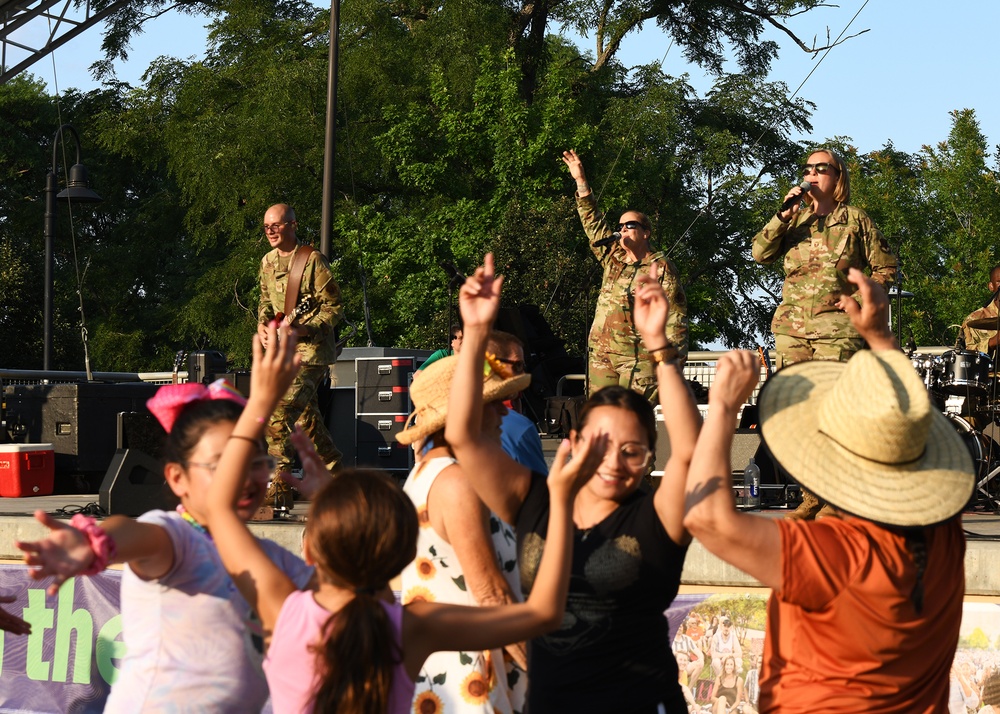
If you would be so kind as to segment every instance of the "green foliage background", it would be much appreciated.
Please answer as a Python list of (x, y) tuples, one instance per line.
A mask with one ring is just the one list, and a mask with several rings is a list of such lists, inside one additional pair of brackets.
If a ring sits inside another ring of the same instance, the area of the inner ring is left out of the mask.
[[(808, 131), (812, 105), (766, 77), (778, 45), (759, 40), (766, 24), (818, 6), (814, 0), (758, 1), (739, 7), (717, 0), (654, 3), (511, 2), (503, 0), (455, 0), (437, 5), (361, 0), (342, 7), (332, 262), (358, 333), (352, 344), (437, 348), (445, 342), (449, 311), (444, 259), (469, 272), (490, 249), (507, 277), (505, 302), (537, 306), (571, 355), (582, 354), (599, 276), (576, 217), (571, 181), (559, 157), (567, 147), (580, 151), (602, 206), (611, 216), (634, 207), (651, 215), (657, 240), (679, 266), (691, 307), (693, 347), (719, 342), (732, 347), (766, 343), (781, 274), (752, 264), (749, 242), (795, 178), (795, 166), (810, 149), (790, 137)], [(259, 229), (263, 212), (271, 203), (288, 202), (297, 209), (301, 236), (319, 245), (329, 12), (302, 1), (225, 0), (177, 6), (212, 17), (209, 47), (201, 62), (162, 57), (149, 68), (138, 87), (107, 75), (102, 89), (54, 97), (28, 75), (0, 87), (0, 367), (40, 368), (44, 186), (54, 132), (61, 122), (73, 122), (83, 138), (83, 157), (103, 205), (60, 208), (55, 278), (55, 367), (82, 369), (79, 283), (95, 371), (168, 370), (176, 349), (221, 349), (235, 367), (247, 367), (258, 294), (255, 271), (267, 246)], [(953, 324), (984, 301), (988, 270), (1000, 257), (990, 231), (1000, 207), (995, 166), (971, 109), (956, 111), (948, 138), (911, 156), (888, 145), (865, 153), (840, 136), (827, 141), (849, 156), (854, 202), (869, 211), (903, 257), (905, 289), (917, 295), (905, 304), (901, 321), (920, 344), (953, 342)], [(655, 22), (673, 38), (679, 54), (714, 74), (714, 86), (700, 96), (684, 76), (653, 65), (628, 71), (615, 57), (622, 40), (645, 22)], [(114, 16), (106, 44), (110, 57), (121, 55), (140, 15), (163, 5), (142, 1)], [(583, 53), (549, 28), (563, 22), (599, 37), (596, 54)], [(735, 59), (738, 72), (725, 73), (723, 58)]]

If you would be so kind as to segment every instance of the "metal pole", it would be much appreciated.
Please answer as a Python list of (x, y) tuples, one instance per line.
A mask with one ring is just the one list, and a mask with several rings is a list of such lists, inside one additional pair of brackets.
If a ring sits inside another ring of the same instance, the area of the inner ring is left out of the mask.
[(55, 167), (47, 174), (45, 194), (45, 221), (44, 228), (45, 250), (44, 275), (43, 342), (43, 370), (49, 370), (51, 366), (51, 359), (53, 336), (53, 257), (57, 207), (56, 196), (58, 187)]
[(339, 0), (331, 0), (329, 52), (328, 59), (328, 88), (326, 115), (322, 205), (320, 251), (329, 260), (331, 253), (331, 237), (333, 216), (336, 133), (337, 86), (339, 19)]

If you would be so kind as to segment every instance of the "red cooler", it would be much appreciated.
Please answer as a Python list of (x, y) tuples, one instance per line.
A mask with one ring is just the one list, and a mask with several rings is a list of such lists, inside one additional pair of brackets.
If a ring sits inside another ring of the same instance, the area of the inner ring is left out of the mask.
[(0, 497), (21, 497), (51, 495), (54, 489), (54, 450), (52, 444), (0, 444)]

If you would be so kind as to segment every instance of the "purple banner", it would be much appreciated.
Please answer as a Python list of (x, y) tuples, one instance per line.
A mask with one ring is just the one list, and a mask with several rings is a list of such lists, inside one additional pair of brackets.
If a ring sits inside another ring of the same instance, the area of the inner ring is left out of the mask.
[(0, 593), (18, 598), (15, 602), (2, 607), (32, 624), (32, 635), (20, 636), (0, 631), (0, 712), (70, 712), (77, 713), (102, 712), (111, 685), (118, 673), (118, 664), (124, 653), (119, 604), (121, 571), (107, 571), (97, 576), (76, 578), (65, 583), (56, 596), (47, 596), (45, 590), (51, 581), (31, 581), (26, 565), (0, 565)]

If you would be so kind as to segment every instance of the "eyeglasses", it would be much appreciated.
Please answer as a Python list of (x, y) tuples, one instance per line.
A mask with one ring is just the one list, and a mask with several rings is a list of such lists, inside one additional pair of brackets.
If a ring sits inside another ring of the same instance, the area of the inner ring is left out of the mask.
[[(268, 455), (253, 459), (250, 463), (249, 469), (252, 473), (263, 474), (271, 474), (276, 469), (276, 461), (273, 456)], [(198, 467), (206, 469), (213, 476), (218, 464), (217, 460), (216, 462), (186, 462), (185, 467)]]
[(805, 176), (814, 171), (819, 175), (825, 175), (832, 172), (840, 173), (835, 165), (828, 162), (819, 162), (821, 163), (810, 164), (808, 163), (802, 166), (802, 175)]
[(515, 359), (515, 360), (498, 357), (496, 359), (500, 362), (511, 367), (512, 372), (515, 374), (524, 374), (526, 370), (524, 361)]
[(263, 229), (265, 233), (276, 232), (293, 221), (286, 221), (282, 222), (268, 224), (264, 224)]
[(644, 224), (639, 221), (630, 220), (623, 223), (619, 223), (616, 230), (620, 232), (620, 231), (624, 229), (637, 230), (641, 229), (644, 230), (649, 230)]
[[(637, 443), (629, 443), (622, 445), (619, 449), (619, 453), (629, 467), (634, 470), (641, 470), (646, 468), (649, 464), (652, 457), (652, 453), (648, 446)], [(582, 435), (577, 438), (582, 439)]]

